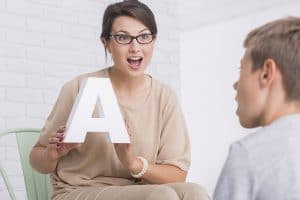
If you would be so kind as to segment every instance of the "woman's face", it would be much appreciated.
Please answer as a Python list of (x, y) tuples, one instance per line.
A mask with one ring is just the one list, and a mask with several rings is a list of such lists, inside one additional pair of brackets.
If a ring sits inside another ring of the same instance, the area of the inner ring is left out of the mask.
[[(138, 43), (137, 39), (133, 39), (130, 44), (122, 44), (118, 43), (114, 37), (110, 37), (112, 38), (107, 42), (107, 50), (111, 53), (114, 63), (114, 67), (119, 70), (126, 75), (135, 77), (138, 76), (143, 75), (152, 57), (155, 39), (151, 42), (147, 44), (142, 44)], [(112, 26), (112, 31), (111, 35), (121, 35), (122, 40), (123, 39), (122, 35), (126, 35), (135, 36), (143, 35), (146, 37), (148, 36), (146, 35), (151, 33), (149, 29), (139, 21), (133, 18), (125, 16), (120, 16), (115, 19)], [(141, 38), (143, 41), (143, 36)]]

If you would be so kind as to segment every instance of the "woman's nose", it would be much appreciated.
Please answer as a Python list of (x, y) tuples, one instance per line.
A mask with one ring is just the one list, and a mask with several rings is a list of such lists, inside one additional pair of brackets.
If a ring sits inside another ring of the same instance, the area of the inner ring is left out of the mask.
[(133, 39), (131, 43), (130, 44), (130, 51), (134, 52), (138, 52), (140, 49), (140, 45), (137, 41), (136, 39)]

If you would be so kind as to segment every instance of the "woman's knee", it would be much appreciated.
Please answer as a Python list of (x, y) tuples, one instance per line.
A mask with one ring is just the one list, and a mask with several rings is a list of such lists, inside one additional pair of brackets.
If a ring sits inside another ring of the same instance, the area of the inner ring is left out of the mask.
[(177, 192), (180, 198), (184, 200), (209, 200), (211, 199), (207, 191), (201, 186), (199, 184), (186, 182), (187, 183), (179, 183), (171, 184), (171, 185)]
[(197, 199), (202, 200), (209, 200), (211, 199), (208, 193), (205, 188), (199, 185), (200, 184), (192, 183), (186, 183), (188, 188), (189, 193), (193, 196), (197, 197)]
[(179, 198), (175, 190), (172, 188), (168, 186), (162, 185), (158, 185), (158, 186), (153, 189), (153, 190), (148, 196), (146, 200), (179, 200)]

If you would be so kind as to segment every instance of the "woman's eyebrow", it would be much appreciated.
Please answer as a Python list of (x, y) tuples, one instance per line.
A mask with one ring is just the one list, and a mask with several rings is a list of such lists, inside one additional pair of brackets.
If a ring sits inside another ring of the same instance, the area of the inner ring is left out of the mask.
[(121, 33), (130, 34), (128, 32), (123, 30), (119, 30), (119, 31), (114, 32), (117, 33)]
[(138, 32), (140, 33), (146, 31), (151, 31), (147, 28), (144, 29)]

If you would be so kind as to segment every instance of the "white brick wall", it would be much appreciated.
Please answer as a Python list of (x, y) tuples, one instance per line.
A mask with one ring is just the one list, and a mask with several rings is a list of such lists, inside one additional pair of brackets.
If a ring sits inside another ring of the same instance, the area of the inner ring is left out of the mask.
[(19, 14), (22, 14), (30, 16), (43, 16), (44, 11), (44, 7), (37, 4), (32, 4), (32, 3), (27, 1), (13, 0), (8, 0), (10, 1), (6, 1), (6, 5), (7, 11)]
[(26, 27), (26, 19), (21, 16), (15, 14), (7, 13), (5, 8), (1, 10), (0, 17), (0, 24), (2, 29), (4, 25), (5, 26), (9, 28), (14, 28), (25, 29)]
[[(42, 127), (45, 119), (49, 113), (64, 82), (79, 74), (96, 70), (105, 67), (105, 58), (102, 45), (99, 40), (101, 25), (101, 20), (105, 7), (116, 0), (0, 0), (0, 130), (21, 127)], [(180, 29), (177, 20), (177, 1), (169, 0), (154, 1), (148, 0), (143, 1), (152, 8), (157, 18), (159, 35), (150, 71), (155, 77), (167, 83), (179, 93), (179, 33)], [(26, 199), (25, 189), (21, 174), (21, 169), (16, 152), (17, 147), (13, 136), (9, 136), (0, 142), (0, 159), (4, 164), (16, 189), (18, 199)], [(3, 182), (0, 178), (0, 199), (8, 199), (8, 195), (4, 187)]]

